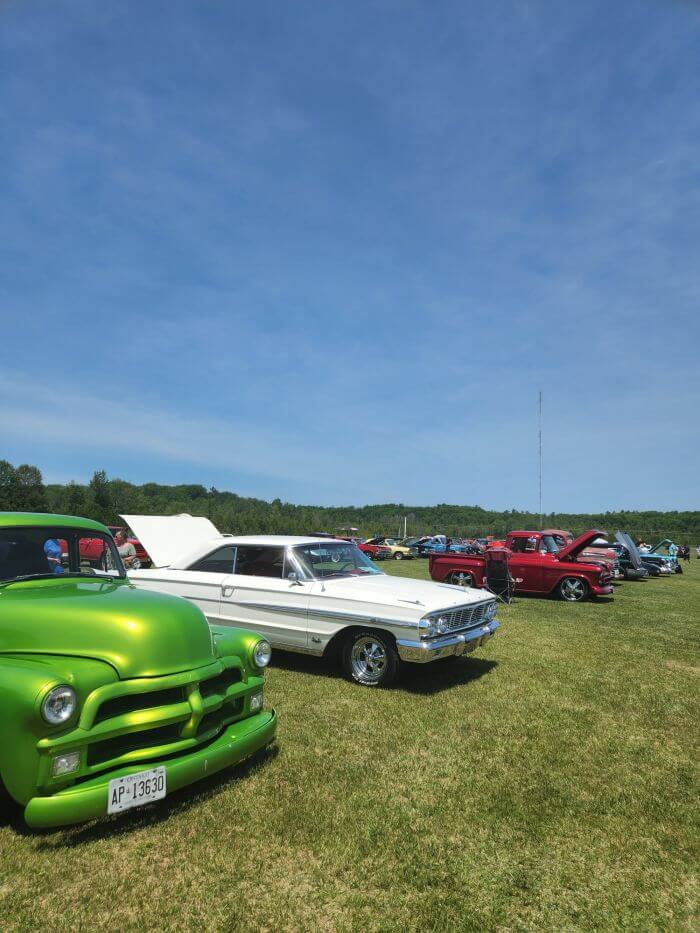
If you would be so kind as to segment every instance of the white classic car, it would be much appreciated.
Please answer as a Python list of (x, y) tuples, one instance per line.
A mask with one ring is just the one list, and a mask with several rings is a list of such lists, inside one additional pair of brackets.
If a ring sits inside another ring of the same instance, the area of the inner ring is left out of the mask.
[(122, 515), (153, 559), (153, 568), (129, 571), (129, 579), (137, 586), (183, 596), (198, 605), (211, 622), (247, 628), (263, 634), (274, 647), (320, 656), (338, 647), (345, 672), (360, 685), (386, 685), (398, 674), (399, 661), (422, 662), (472, 652), (497, 630), (496, 599), (487, 591), (386, 575), (352, 543), (326, 538), (287, 536), (223, 536), (208, 519), (182, 515), (162, 517)]

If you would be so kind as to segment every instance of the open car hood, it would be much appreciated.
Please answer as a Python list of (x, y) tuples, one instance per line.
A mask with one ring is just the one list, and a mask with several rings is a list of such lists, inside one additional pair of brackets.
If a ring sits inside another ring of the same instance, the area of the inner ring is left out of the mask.
[(596, 529), (591, 529), (580, 535), (567, 545), (560, 549), (556, 556), (559, 559), (575, 558), (582, 551), (594, 540), (599, 537), (604, 537), (604, 532)]
[(196, 517), (186, 514), (166, 516), (132, 515), (119, 515), (129, 526), (145, 548), (156, 567), (169, 566), (179, 558), (193, 551), (199, 546), (219, 537), (220, 533), (208, 518)]
[(621, 545), (627, 549), (632, 564), (635, 569), (639, 569), (642, 567), (642, 563), (640, 553), (634, 542), (628, 534), (618, 530), (615, 535), (616, 539)]

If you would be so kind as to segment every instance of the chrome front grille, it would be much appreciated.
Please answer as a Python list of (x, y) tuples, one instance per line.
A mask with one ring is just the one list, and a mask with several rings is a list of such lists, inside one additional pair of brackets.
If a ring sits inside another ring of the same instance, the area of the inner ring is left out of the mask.
[[(87, 753), (87, 766), (92, 767), (151, 750), (164, 754), (179, 750), (185, 750), (186, 746), (209, 737), (242, 712), (243, 706), (241, 698), (230, 695), (231, 688), (242, 682), (242, 671), (234, 666), (186, 685), (168, 689), (116, 697), (100, 704), (93, 722), (107, 730), (111, 722), (115, 723), (116, 734), (108, 731), (106, 738), (90, 737)], [(124, 732), (124, 721), (114, 719), (129, 714), (151, 713), (154, 721), (143, 722), (133, 730), (127, 725)]]
[(479, 624), (484, 621), (487, 607), (490, 602), (483, 602), (478, 604), (461, 607), (445, 612), (439, 614), (439, 618), (447, 620), (444, 630), (450, 632), (464, 628), (468, 628)]

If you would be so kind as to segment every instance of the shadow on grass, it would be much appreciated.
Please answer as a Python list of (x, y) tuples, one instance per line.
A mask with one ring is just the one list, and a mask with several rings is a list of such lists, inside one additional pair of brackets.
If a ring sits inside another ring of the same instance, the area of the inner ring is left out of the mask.
[[(387, 690), (398, 692), (405, 692), (413, 694), (432, 694), (464, 684), (477, 679), (490, 671), (498, 663), (471, 656), (451, 657), (424, 664), (402, 662), (398, 681)], [(341, 669), (339, 659), (332, 655), (324, 657), (309, 656), (277, 649), (274, 654), (271, 666), (292, 672), (312, 674), (314, 676), (342, 680), (346, 679)], [(357, 690), (366, 690), (369, 688), (356, 685)]]
[(5, 823), (10, 825), (18, 835), (36, 838), (36, 851), (54, 851), (115, 837), (162, 824), (174, 813), (186, 810), (200, 802), (202, 798), (213, 796), (234, 780), (244, 780), (254, 770), (275, 758), (279, 752), (278, 745), (274, 742), (239, 764), (225, 769), (177, 791), (159, 802), (129, 811), (117, 816), (106, 816), (100, 820), (74, 826), (42, 830), (29, 828), (24, 821), (21, 809), (17, 807)]
[(416, 695), (431, 695), (475, 681), (484, 676), (498, 666), (498, 662), (478, 657), (463, 656), (446, 658), (426, 664), (403, 664), (401, 672), (401, 678), (394, 689)]
[(588, 603), (601, 604), (614, 602), (614, 594), (588, 597), (582, 600), (572, 602), (558, 598), (556, 595), (550, 594), (527, 593), (522, 592), (514, 595), (511, 601), (510, 606), (516, 605), (518, 601), (531, 602), (549, 602), (569, 607), (574, 606), (581, 606)]

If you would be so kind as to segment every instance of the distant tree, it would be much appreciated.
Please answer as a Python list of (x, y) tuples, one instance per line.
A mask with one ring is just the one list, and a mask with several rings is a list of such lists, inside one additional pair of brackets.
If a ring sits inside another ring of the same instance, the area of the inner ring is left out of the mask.
[(83, 516), (86, 510), (86, 496), (84, 487), (80, 486), (71, 481), (66, 487), (65, 502), (65, 510), (66, 514), (78, 516)]
[(0, 460), (0, 510), (7, 511), (15, 511), (19, 509), (20, 495), (20, 485), (15, 468), (6, 460)]
[(89, 485), (89, 496), (90, 500), (89, 505), (90, 517), (94, 518), (101, 522), (108, 523), (112, 521), (112, 501), (109, 483), (105, 470), (95, 471)]
[(44, 512), (49, 509), (41, 472), (38, 467), (27, 464), (21, 464), (16, 468), (15, 473), (18, 484), (19, 494), (18, 510), (34, 512)]

